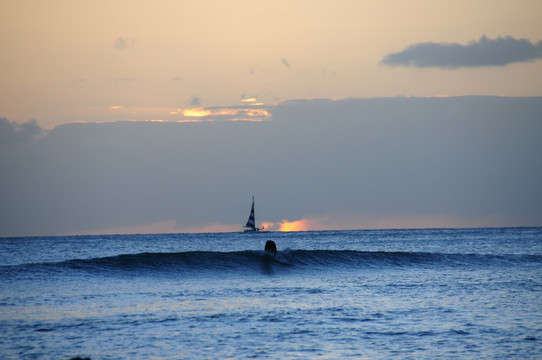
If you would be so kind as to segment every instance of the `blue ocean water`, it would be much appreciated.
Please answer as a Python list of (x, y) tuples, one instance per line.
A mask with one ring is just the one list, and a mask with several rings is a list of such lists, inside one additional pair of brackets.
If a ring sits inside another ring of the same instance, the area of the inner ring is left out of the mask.
[[(542, 359), (542, 228), (494, 228), (490, 229), (452, 229), (243, 233), (134, 235), (0, 238), (0, 359), (68, 359), (79, 356), (95, 359), (219, 359), (227, 358), (330, 359), (448, 359)], [(277, 258), (266, 256), (263, 250), (266, 240), (274, 240), (279, 250)]]

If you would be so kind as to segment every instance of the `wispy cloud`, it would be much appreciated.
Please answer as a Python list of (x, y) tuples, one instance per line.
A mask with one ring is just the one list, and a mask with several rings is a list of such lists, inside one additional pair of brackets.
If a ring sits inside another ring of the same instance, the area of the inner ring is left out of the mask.
[(118, 37), (115, 41), (113, 45), (114, 48), (120, 50), (124, 50), (133, 45), (134, 45), (135, 41), (135, 39), (127, 37)]
[(202, 99), (198, 96), (194, 94), (185, 102), (190, 106), (197, 107), (201, 106), (202, 102)]
[(116, 79), (116, 83), (125, 82), (131, 82), (136, 81), (136, 78), (130, 77), (121, 77)]
[(281, 62), (284, 65), (289, 69), (291, 68), (291, 65), (288, 60), (284, 57), (282, 57)]
[(271, 119), (271, 115), (265, 106), (257, 104), (259, 105), (239, 106), (226, 107), (194, 108), (186, 109), (182, 110), (183, 120), (200, 121), (252, 121), (259, 122)]
[(527, 39), (516, 39), (510, 36), (493, 39), (489, 38), (484, 35), (477, 41), (473, 41), (465, 45), (457, 43), (443, 43), (427, 42), (414, 44), (399, 52), (386, 55), (380, 63), (390, 67), (402, 66), (422, 68), (429, 67), (452, 69), (467, 67), (505, 66), (512, 63), (535, 61), (542, 58), (542, 41), (534, 43)]
[(183, 120), (177, 120), (182, 122), (187, 121), (254, 121), (258, 122), (272, 119), (271, 115), (266, 105), (255, 98), (245, 98), (240, 101), (244, 104), (237, 106), (211, 107), (200, 107), (201, 99), (195, 95), (193, 95), (187, 103), (192, 107), (178, 111), (183, 115)]

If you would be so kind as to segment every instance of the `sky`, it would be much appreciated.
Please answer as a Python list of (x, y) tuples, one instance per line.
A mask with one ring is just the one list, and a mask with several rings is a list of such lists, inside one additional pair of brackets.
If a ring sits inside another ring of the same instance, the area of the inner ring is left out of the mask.
[[(3, 19), (0, 25), (0, 157), (2, 198), (0, 236), (99, 233), (203, 231), (235, 231), (245, 222), (252, 195), (256, 195), (257, 218), (271, 229), (294, 230), (357, 228), (542, 225), (540, 180), (542, 174), (535, 155), (540, 154), (542, 81), (542, 3), (538, 1), (241, 1), (5, 1), (0, 2)], [(439, 184), (421, 188), (428, 178)], [(501, 144), (511, 145), (506, 153)]]

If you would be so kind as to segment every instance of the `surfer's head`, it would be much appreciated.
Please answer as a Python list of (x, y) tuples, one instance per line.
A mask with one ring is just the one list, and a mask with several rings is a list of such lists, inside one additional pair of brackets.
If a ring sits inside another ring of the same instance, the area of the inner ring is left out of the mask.
[(277, 250), (275, 242), (271, 240), (268, 240), (265, 245), (265, 251), (270, 251), (277, 255)]

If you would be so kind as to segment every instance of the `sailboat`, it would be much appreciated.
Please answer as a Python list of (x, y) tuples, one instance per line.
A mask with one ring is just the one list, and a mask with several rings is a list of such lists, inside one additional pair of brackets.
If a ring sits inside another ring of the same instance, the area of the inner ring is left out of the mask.
[(252, 204), (250, 214), (247, 223), (246, 223), (244, 232), (259, 232), (259, 231), (264, 229), (263, 227), (261, 228), (256, 227), (255, 217), (254, 206), (254, 195), (252, 198)]

